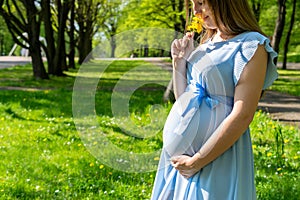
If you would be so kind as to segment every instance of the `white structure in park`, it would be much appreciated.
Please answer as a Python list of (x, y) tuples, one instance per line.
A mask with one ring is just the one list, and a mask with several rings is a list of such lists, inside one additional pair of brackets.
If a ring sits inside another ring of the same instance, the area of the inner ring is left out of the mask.
[[(28, 48), (23, 48), (22, 46), (21, 50), (20, 55), (21, 53), (21, 56), (25, 57), (29, 57), (29, 52)], [(18, 46), (19, 45), (15, 43), (13, 47), (9, 53), (9, 56), (12, 56)], [(39, 39), (42, 42), (46, 45), (47, 45), (45, 38), (40, 36)], [(27, 42), (23, 40), (22, 44), (23, 42), (23, 46), (24, 45), (27, 47), (29, 47), (28, 43), (25, 43)], [(28, 38), (28, 34), (26, 32), (22, 34), (24, 37)], [(41, 49), (42, 53), (43, 58), (44, 57), (45, 53), (43, 49)], [(20, 39), (21, 37), (19, 36), (16, 38)]]

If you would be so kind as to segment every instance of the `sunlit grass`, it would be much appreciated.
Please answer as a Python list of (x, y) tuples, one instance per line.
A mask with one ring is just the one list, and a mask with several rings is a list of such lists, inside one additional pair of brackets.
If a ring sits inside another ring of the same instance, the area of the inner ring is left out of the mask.
[[(84, 143), (74, 123), (72, 108), (72, 92), (77, 70), (66, 71), (67, 77), (53, 77), (49, 80), (34, 81), (30, 65), (0, 70), (0, 87), (5, 90), (0, 90), (0, 199), (138, 199), (149, 199), (154, 180), (155, 172), (139, 173), (127, 173), (110, 167), (100, 159), (95, 158)], [(138, 83), (148, 83), (133, 91), (128, 103), (129, 117), (125, 122), (131, 120), (135, 129), (141, 129), (145, 126), (160, 124), (151, 121), (151, 116), (156, 116), (158, 108), (168, 111), (173, 104), (161, 101), (165, 87), (150, 81), (167, 83), (170, 77), (167, 73), (163, 75), (161, 71), (142, 61), (118, 61), (111, 64), (101, 78), (95, 73), (85, 74), (90, 78), (99, 79), (95, 97), (97, 120), (102, 131), (113, 144), (129, 152), (138, 153), (145, 153), (159, 150), (162, 146), (161, 129), (155, 136), (143, 139), (134, 137), (120, 127), (120, 121), (111, 111), (112, 94), (115, 90), (115, 86), (120, 80), (126, 80), (134, 86)], [(268, 199), (272, 200), (287, 199), (296, 200), (299, 194), (299, 131), (296, 127), (283, 125), (270, 119), (268, 115), (258, 110), (251, 126), (256, 173), (256, 180), (258, 199)], [(139, 66), (144, 66), (145, 72), (124, 74)], [(121, 90), (118, 94), (124, 99), (132, 89), (128, 86), (126, 90)], [(296, 76), (291, 72), (279, 72), (289, 79)], [(95, 65), (105, 67), (107, 63), (100, 61)], [(7, 90), (7, 86), (13, 87), (14, 90)], [(154, 103), (162, 106), (153, 108)], [(36, 90), (27, 90), (31, 88)]]
[(300, 70), (286, 70), (278, 69), (279, 77), (274, 83), (271, 87), (272, 90), (275, 90), (283, 93), (292, 94), (290, 95), (300, 96)]
[(253, 148), (255, 163), (255, 177), (258, 196), (258, 199), (297, 199), (300, 195), (300, 186), (299, 182), (300, 176), (299, 172), (300, 166), (300, 153), (299, 149), (300, 143), (300, 132), (297, 127), (284, 125), (272, 120), (269, 115), (262, 112), (258, 110), (251, 125), (251, 134), (253, 142)]
[[(294, 52), (291, 52), (287, 54), (287, 61), (290, 62), (300, 62), (300, 55), (299, 50), (295, 49)], [(279, 60), (282, 61), (283, 59), (283, 55), (279, 55)]]

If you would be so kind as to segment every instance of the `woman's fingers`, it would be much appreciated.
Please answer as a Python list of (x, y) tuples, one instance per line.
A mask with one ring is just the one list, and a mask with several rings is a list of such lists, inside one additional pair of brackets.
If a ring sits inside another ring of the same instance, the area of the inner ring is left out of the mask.
[(184, 50), (188, 47), (189, 43), (193, 42), (192, 41), (192, 38), (189, 37), (189, 35), (186, 35), (181, 39), (180, 40), (182, 50)]
[(172, 44), (171, 51), (173, 59), (175, 57), (184, 58), (186, 59), (189, 54), (193, 51), (194, 47), (193, 42), (193, 35), (192, 33), (188, 33), (190, 34), (186, 34), (182, 39), (175, 39)]
[(172, 165), (183, 177), (188, 178), (192, 177), (197, 171), (197, 170), (192, 167), (189, 163), (190, 156), (182, 155), (178, 156), (176, 156), (171, 158), (171, 163)]

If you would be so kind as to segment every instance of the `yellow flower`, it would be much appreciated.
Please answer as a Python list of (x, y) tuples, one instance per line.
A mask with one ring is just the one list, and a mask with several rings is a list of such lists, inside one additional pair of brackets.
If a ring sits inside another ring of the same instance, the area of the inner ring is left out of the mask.
[(99, 168), (102, 169), (104, 168), (104, 165), (100, 165)]
[(88, 166), (93, 167), (94, 165), (94, 163), (90, 163), (90, 165)]
[(281, 168), (277, 168), (277, 171), (281, 171), (283, 169)]
[(191, 22), (187, 27), (187, 31), (191, 32), (195, 32), (199, 33), (201, 32), (203, 28), (202, 29), (203, 23), (203, 19), (199, 16), (195, 16), (197, 17), (193, 17)]
[(257, 146), (256, 145), (252, 145), (252, 148), (255, 149), (256, 149)]
[(267, 157), (271, 157), (272, 155), (273, 154), (269, 152), (268, 154), (267, 152)]
[(289, 140), (288, 139), (284, 139), (284, 142), (285, 144), (289, 142)]
[(159, 160), (159, 157), (155, 157), (154, 160), (157, 161)]

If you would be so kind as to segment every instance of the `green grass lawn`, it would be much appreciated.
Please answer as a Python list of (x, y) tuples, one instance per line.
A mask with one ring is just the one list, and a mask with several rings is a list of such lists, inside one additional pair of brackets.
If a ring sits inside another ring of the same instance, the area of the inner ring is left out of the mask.
[[(292, 62), (299, 63), (300, 61), (300, 54), (298, 49), (295, 49), (294, 51), (287, 54), (287, 58), (288, 62)], [(282, 61), (283, 59), (283, 55), (279, 55), (279, 60)]]
[(290, 95), (300, 96), (300, 70), (286, 70), (278, 69), (279, 77), (271, 87), (272, 90), (275, 90), (283, 93), (292, 94)]
[[(73, 110), (85, 116), (85, 108), (90, 110), (90, 102), (83, 98), (77, 100), (83, 107), (77, 108), (72, 107), (74, 100), (73, 87), (77, 70), (70, 70), (65, 77), (53, 77), (49, 80), (35, 81), (32, 77), (32, 71), (29, 65), (0, 70), (0, 199), (138, 199), (149, 199), (155, 176), (155, 171), (142, 173), (129, 171), (134, 168), (122, 163), (122, 157), (116, 161), (120, 163), (117, 167), (112, 167), (115, 161), (111, 161), (114, 155), (123, 155), (112, 151), (101, 144), (101, 138), (106, 138), (110, 144), (119, 147), (119, 151), (132, 155), (145, 154), (159, 151), (162, 145), (161, 128), (163, 121), (153, 121), (153, 118), (165, 119), (165, 114), (161, 114), (163, 110), (167, 111), (172, 107), (172, 103), (164, 103), (162, 99), (164, 88), (170, 78), (169, 74), (142, 61), (118, 61), (111, 63), (104, 61), (98, 61), (78, 74), (90, 78), (83, 81), (77, 91), (80, 97), (90, 93), (95, 94), (94, 118), (99, 126), (95, 128), (101, 133), (97, 139), (89, 137), (85, 141), (80, 129), (80, 118), (77, 122), (73, 116)], [(258, 111), (251, 126), (256, 173), (256, 180), (258, 199), (265, 199), (276, 200), (283, 199), (296, 200), (300, 196), (299, 173), (299, 130), (295, 127), (283, 125), (270, 119), (268, 114)], [(280, 71), (281, 78), (272, 87), (277, 90), (292, 91), (299, 73), (295, 71)], [(144, 166), (147, 170), (156, 168), (152, 165), (158, 162), (155, 154), (149, 162), (137, 167), (142, 171)], [(144, 131), (154, 130), (157, 134), (144, 138)], [(111, 111), (116, 106), (117, 110), (128, 109), (130, 113), (122, 112), (116, 114)], [(120, 125), (122, 120), (131, 126), (125, 127)], [(122, 99), (121, 106), (113, 98)], [(281, 79), (289, 80), (293, 78), (289, 85)], [(138, 135), (134, 135), (133, 130), (139, 130)], [(109, 65), (104, 74), (100, 73)], [(126, 83), (127, 89), (120, 86)], [(137, 89), (135, 85), (144, 85)], [(159, 80), (159, 84), (153, 84)], [(299, 95), (299, 91), (294, 94)]]

